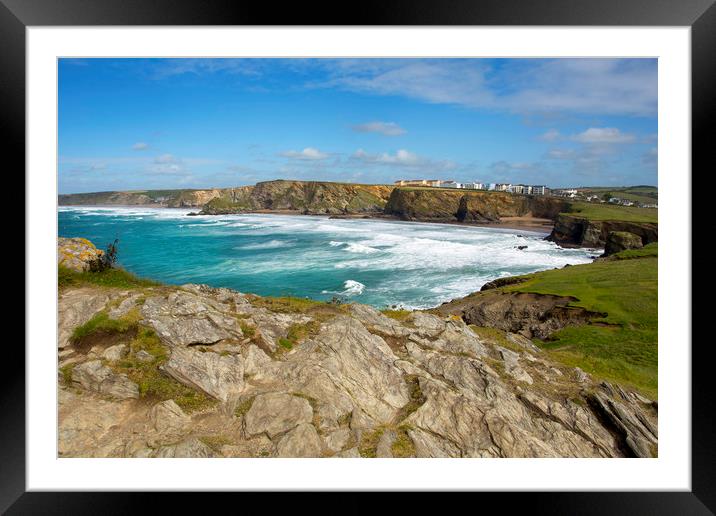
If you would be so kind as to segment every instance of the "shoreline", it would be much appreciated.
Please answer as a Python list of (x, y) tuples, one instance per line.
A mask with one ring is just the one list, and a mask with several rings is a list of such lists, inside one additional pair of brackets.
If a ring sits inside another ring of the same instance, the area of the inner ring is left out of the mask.
[[(467, 222), (436, 220), (405, 220), (393, 215), (377, 213), (333, 214), (311, 213), (305, 213), (300, 210), (252, 210), (244, 212), (220, 214), (204, 214), (200, 216), (212, 216), (258, 214), (298, 216), (310, 216), (325, 217), (338, 220), (380, 220), (413, 223), (450, 225), (529, 231), (547, 234), (551, 233), (554, 226), (554, 221), (550, 219), (531, 217), (503, 217), (500, 221), (488, 222)], [(109, 205), (58, 205), (59, 208), (140, 208), (182, 210), (195, 209), (199, 207), (170, 207), (165, 205), (147, 204), (124, 205), (113, 204)]]

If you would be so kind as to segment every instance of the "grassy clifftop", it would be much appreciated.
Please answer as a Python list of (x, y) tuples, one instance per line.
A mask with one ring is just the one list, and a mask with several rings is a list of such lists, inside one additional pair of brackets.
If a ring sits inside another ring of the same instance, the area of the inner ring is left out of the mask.
[(575, 297), (571, 305), (608, 315), (587, 325), (565, 327), (539, 344), (561, 362), (579, 367), (598, 376), (633, 385), (655, 399), (657, 393), (658, 317), (658, 247), (654, 242), (641, 249), (624, 251), (611, 259), (532, 274), (523, 282), (504, 287), (503, 292), (526, 292)]
[(642, 208), (609, 204), (578, 202), (573, 202), (565, 214), (596, 221), (605, 221), (609, 220), (642, 223), (658, 223), (658, 209), (654, 208)]

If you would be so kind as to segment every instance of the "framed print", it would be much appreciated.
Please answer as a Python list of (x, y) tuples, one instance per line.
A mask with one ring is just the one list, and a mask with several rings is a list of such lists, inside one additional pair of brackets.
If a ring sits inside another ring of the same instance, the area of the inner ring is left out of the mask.
[(715, 9), (710, 1), (677, 5), (611, 1), (597, 7), (581, 2), (462, 2), (448, 8), (421, 2), (316, 24), (310, 13), (271, 13), (181, 2), (165, 6), (32, 2), (2, 1), (3, 112), (9, 148), (24, 166), (26, 185), (26, 354), (16, 349), (3, 388), (3, 509), (13, 513), (131, 509), (125, 491), (524, 491), (519, 501), (559, 512), (711, 513), (715, 505), (708, 347), (693, 345), (693, 314), (705, 305), (692, 300), (692, 209), (707, 204), (692, 195), (692, 170), (713, 160), (704, 134), (713, 112)]

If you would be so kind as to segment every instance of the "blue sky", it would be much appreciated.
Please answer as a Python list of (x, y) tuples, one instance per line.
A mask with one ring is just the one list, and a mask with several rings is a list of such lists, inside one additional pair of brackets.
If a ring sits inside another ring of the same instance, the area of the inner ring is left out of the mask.
[(389, 183), (402, 178), (428, 178), (540, 184), (556, 187), (575, 186), (657, 184), (657, 61), (653, 59), (60, 59), (59, 64), (59, 193), (158, 188), (200, 188), (238, 186), (274, 179), (328, 180), (367, 183)]

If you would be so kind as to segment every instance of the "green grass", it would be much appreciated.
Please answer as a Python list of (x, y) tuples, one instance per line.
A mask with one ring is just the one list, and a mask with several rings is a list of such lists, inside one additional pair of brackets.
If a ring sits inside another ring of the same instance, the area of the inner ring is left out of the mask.
[(58, 266), (58, 286), (60, 290), (68, 287), (95, 286), (126, 289), (149, 287), (161, 285), (159, 283), (151, 280), (140, 278), (135, 275), (120, 268), (113, 268), (100, 272), (78, 272), (63, 266)]
[(386, 429), (384, 426), (380, 426), (372, 431), (363, 433), (358, 448), (360, 456), (364, 458), (376, 458), (376, 451), (379, 440)]
[(628, 249), (612, 255), (612, 259), (622, 260), (626, 259), (630, 259), (650, 257), (658, 257), (658, 242), (653, 242), (641, 248), (637, 249)]
[(277, 313), (305, 313), (317, 307), (323, 306), (327, 306), (327, 303), (307, 298), (289, 297), (291, 296), (281, 297), (264, 297), (252, 296), (248, 299), (254, 307), (262, 307)]
[(399, 321), (403, 321), (413, 312), (408, 310), (402, 310), (384, 309), (380, 311), (384, 315), (392, 319)]
[(634, 387), (652, 398), (657, 398), (658, 320), (657, 304), (658, 294), (658, 262), (656, 246), (647, 246), (642, 252), (645, 256), (640, 258), (602, 261), (532, 274), (525, 282), (505, 287), (502, 291), (527, 292), (572, 296), (578, 299), (571, 305), (609, 314), (594, 324), (565, 328), (553, 334), (549, 341), (537, 341), (538, 345), (549, 351), (554, 358), (570, 366), (577, 366), (596, 376)]
[[(130, 354), (125, 358), (109, 365), (117, 372), (125, 374), (138, 385), (140, 397), (155, 402), (173, 399), (185, 412), (190, 413), (208, 408), (216, 404), (216, 400), (199, 391), (187, 387), (160, 371), (158, 367), (168, 359), (168, 352), (154, 331), (148, 328), (140, 327), (135, 338), (130, 342)], [(136, 353), (142, 349), (153, 357), (152, 361), (143, 362), (136, 358)]]
[(295, 323), (290, 326), (287, 331), (287, 336), (284, 338), (279, 338), (277, 342), (279, 346), (287, 350), (289, 350), (307, 338), (315, 335), (319, 332), (321, 325), (320, 321), (316, 320), (311, 320), (305, 323)]
[(615, 205), (611, 204), (600, 204), (581, 202), (575, 202), (571, 204), (570, 211), (565, 214), (572, 215), (592, 220), (613, 220), (631, 222), (654, 223), (658, 223), (658, 209), (652, 208), (641, 208)]
[(642, 185), (641, 186), (623, 187), (589, 187), (580, 190), (586, 194), (592, 194), (601, 196), (607, 193), (611, 193), (613, 197), (618, 197), (646, 203), (653, 203), (658, 202), (658, 187)]
[(287, 350), (289, 350), (293, 348), (294, 344), (292, 341), (286, 338), (279, 338), (278, 341), (278, 345)]
[(106, 311), (99, 312), (84, 324), (79, 326), (74, 329), (71, 339), (74, 342), (78, 342), (94, 334), (100, 333), (105, 334), (120, 334), (125, 333), (136, 328), (140, 316), (138, 310), (134, 309), (125, 316), (118, 319), (111, 319)]
[(73, 364), (68, 364), (60, 368), (60, 372), (62, 376), (62, 380), (65, 386), (69, 386), (72, 385), (72, 373), (73, 369), (76, 364), (72, 363)]
[(249, 411), (253, 404), (255, 397), (251, 397), (241, 402), (235, 409), (234, 414), (237, 418), (241, 418)]
[(504, 331), (496, 328), (475, 326), (476, 325), (470, 325), (471, 330), (480, 338), (487, 340), (507, 349), (518, 352), (523, 352), (524, 348), (508, 340)]
[(415, 456), (415, 448), (414, 444), (406, 432), (410, 428), (406, 425), (398, 427), (396, 431), (396, 438), (391, 446), (391, 451), (394, 458), (406, 458)]
[(256, 335), (256, 328), (239, 319), (239, 324), (243, 334), (245, 337), (252, 338)]

